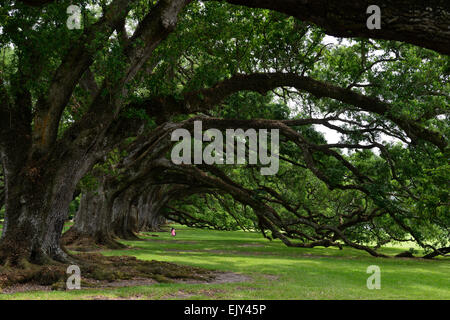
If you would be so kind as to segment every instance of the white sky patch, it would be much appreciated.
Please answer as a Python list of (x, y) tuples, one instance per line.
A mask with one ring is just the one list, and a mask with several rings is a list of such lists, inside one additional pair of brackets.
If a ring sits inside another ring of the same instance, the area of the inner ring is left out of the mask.
[(347, 46), (351, 45), (353, 41), (351, 39), (343, 38), (338, 38), (333, 36), (325, 35), (325, 36), (322, 41), (323, 44), (327, 44), (340, 45)]
[(313, 125), (314, 129), (322, 133), (328, 144), (332, 144), (339, 143), (341, 139), (342, 136), (343, 135), (338, 132), (334, 130), (329, 128), (322, 125)]

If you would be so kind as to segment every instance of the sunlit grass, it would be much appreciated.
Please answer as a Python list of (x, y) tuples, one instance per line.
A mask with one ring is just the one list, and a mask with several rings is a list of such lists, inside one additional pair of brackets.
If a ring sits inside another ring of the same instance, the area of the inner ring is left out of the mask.
[[(212, 269), (242, 273), (252, 278), (250, 282), (218, 284), (160, 284), (99, 290), (89, 289), (76, 291), (56, 292), (31, 292), (0, 295), (0, 299), (84, 299), (107, 298), (158, 299), (450, 299), (450, 259), (446, 258), (431, 260), (389, 258), (391, 259), (373, 258), (365, 252), (349, 248), (342, 250), (335, 248), (318, 248), (310, 249), (288, 248), (279, 241), (270, 241), (263, 239), (259, 233), (211, 231), (176, 226), (177, 236), (173, 237), (168, 233), (152, 233), (158, 237), (142, 234), (143, 241), (123, 241), (131, 249), (103, 251), (104, 255), (131, 255), (143, 260), (160, 260)], [(381, 290), (369, 290), (366, 285), (367, 276), (366, 270), (369, 265), (378, 265), (381, 270)], [(395, 254), (408, 249), (408, 246), (403, 248), (387, 247), (381, 250), (389, 254)]]

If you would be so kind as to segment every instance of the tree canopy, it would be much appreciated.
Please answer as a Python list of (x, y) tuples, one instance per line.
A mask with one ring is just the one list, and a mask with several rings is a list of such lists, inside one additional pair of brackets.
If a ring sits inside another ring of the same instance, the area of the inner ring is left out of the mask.
[[(0, 10), (0, 151), (4, 180), (0, 180), (0, 201), (5, 202), (5, 220), (0, 248), (1, 263), (61, 261), (71, 260), (59, 243), (72, 200), (82, 192), (79, 222), (67, 236), (68, 243), (85, 236), (112, 243), (113, 236), (126, 237), (150, 222), (141, 218), (150, 210), (158, 222), (159, 216), (190, 225), (223, 229), (259, 230), (268, 239), (278, 238), (290, 247), (350, 246), (380, 257), (379, 247), (391, 241), (415, 241), (432, 257), (449, 252), (450, 231), (448, 142), (449, 130), (449, 8), (446, 1), (433, 1), (426, 5), (421, 1), (378, 2), (382, 12), (382, 29), (370, 30), (366, 27), (368, 1), (196, 1), (180, 0), (134, 1), (128, 0), (92, 1), (3, 1)], [(194, 123), (201, 120), (204, 130), (211, 129), (278, 129), (280, 169), (276, 175), (260, 175), (261, 164), (173, 164), (169, 155), (175, 143), (170, 136), (175, 129), (194, 130)], [(81, 29), (67, 28), (67, 6), (76, 4), (81, 10)], [(101, 221), (94, 222), (91, 210), (101, 212)], [(90, 200), (99, 206), (87, 206)]]

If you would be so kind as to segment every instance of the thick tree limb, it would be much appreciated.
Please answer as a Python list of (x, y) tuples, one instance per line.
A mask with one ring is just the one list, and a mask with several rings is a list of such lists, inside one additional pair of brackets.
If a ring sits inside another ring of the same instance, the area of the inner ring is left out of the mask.
[(127, 14), (131, 0), (114, 0), (109, 6), (103, 17), (97, 22), (86, 29), (81, 37), (73, 45), (68, 51), (61, 64), (54, 74), (48, 91), (38, 99), (36, 106), (37, 111), (34, 119), (33, 142), (36, 150), (40, 153), (44, 152), (49, 149), (52, 144), (56, 139), (60, 120), (63, 111), (66, 106), (75, 87), (84, 73), (93, 62), (93, 54), (103, 46), (110, 35)]
[(176, 113), (191, 113), (208, 110), (217, 105), (230, 95), (236, 92), (248, 90), (257, 92), (264, 94), (268, 91), (280, 87), (286, 86), (293, 87), (301, 91), (306, 91), (319, 98), (331, 98), (356, 107), (361, 110), (380, 115), (390, 120), (400, 127), (413, 141), (424, 140), (433, 143), (443, 151), (447, 145), (447, 141), (438, 133), (425, 128), (419, 123), (407, 118), (399, 116), (393, 112), (393, 107), (388, 103), (377, 98), (366, 96), (350, 89), (342, 88), (332, 84), (316, 80), (312, 78), (290, 73), (256, 73), (245, 75), (241, 74), (235, 75), (228, 79), (218, 83), (214, 87), (191, 92), (185, 93), (183, 102), (173, 97), (161, 97), (153, 98), (148, 101), (147, 108), (151, 114), (161, 116)]
[[(139, 25), (133, 35), (129, 40), (130, 45), (127, 48), (125, 54), (126, 54), (129, 66), (124, 79), (125, 83), (131, 80), (149, 58), (151, 54), (160, 42), (166, 38), (171, 32), (173, 32), (178, 21), (178, 15), (183, 8), (193, 0), (161, 0), (145, 17)], [(142, 41), (145, 46), (136, 45), (136, 43)]]
[(15, 172), (23, 163), (27, 156), (31, 141), (31, 128), (30, 124), (31, 120), (31, 108), (22, 109), (18, 108), (8, 93), (4, 85), (0, 73), (0, 161), (3, 161), (5, 179), (11, 178)]
[(127, 83), (132, 80), (148, 59), (153, 51), (158, 45), (162, 41), (173, 31), (176, 25), (179, 13), (191, 0), (165, 0), (159, 2), (141, 22), (125, 48), (124, 47), (125, 65), (123, 76), (116, 80), (106, 79), (100, 89), (100, 93), (104, 90), (110, 94), (97, 95), (92, 102), (88, 111), (81, 120), (77, 122), (65, 132), (63, 139), (62, 144), (70, 144), (75, 140), (79, 141), (80, 147), (84, 147), (95, 142), (80, 138), (88, 135), (95, 136), (97, 141), (104, 141), (105, 135), (107, 140), (109, 140), (107, 131), (110, 125), (116, 120), (120, 110), (123, 108), (123, 102), (126, 98), (128, 93), (127, 87)]
[[(214, 176), (194, 166), (188, 165), (173, 165), (169, 160), (161, 159), (157, 162), (163, 167), (192, 176), (198, 181), (214, 189), (218, 189), (228, 193), (239, 202), (251, 206), (260, 221), (260, 226), (261, 230), (267, 229), (271, 230), (273, 235), (281, 240), (288, 246), (306, 247), (323, 246), (337, 246), (341, 247), (341, 245), (326, 238), (306, 244), (295, 244), (290, 241), (287, 236), (282, 233), (280, 229), (292, 234), (292, 232), (285, 224), (273, 208), (262, 202), (256, 198), (254, 192), (236, 184), (225, 181), (222, 176)], [(312, 227), (318, 234), (322, 234), (321, 231), (327, 230), (333, 232), (336, 236), (344, 241), (348, 245), (357, 249), (364, 250), (370, 254), (377, 257), (387, 257), (366, 246), (350, 241), (343, 231), (336, 227), (331, 225), (318, 224), (300, 216), (299, 223)]]
[(430, 259), (440, 255), (444, 255), (450, 253), (450, 247), (445, 247), (437, 249), (430, 253), (422, 257), (426, 259)]
[(55, 2), (55, 0), (18, 0), (16, 1), (21, 2), (27, 5), (37, 7), (45, 5), (51, 3)]
[[(357, 37), (401, 41), (437, 51), (444, 54), (450, 54), (450, 31), (449, 27), (450, 13), (450, 3), (446, 0), (398, 0), (394, 2), (389, 0), (379, 0), (375, 3), (369, 0), (297, 0), (281, 0), (277, 1), (267, 0), (226, 0), (229, 4), (241, 5), (256, 8), (263, 8), (281, 12), (307, 22), (311, 22), (324, 29), (327, 34), (338, 37)], [(366, 23), (369, 16), (366, 12), (367, 8), (374, 3), (381, 8), (381, 29), (369, 30)], [(35, 6), (40, 6), (56, 1), (54, 0), (18, 0), (28, 5)]]
[(88, 68), (85, 72), (80, 80), (80, 85), (83, 89), (89, 93), (92, 98), (94, 98), (99, 92), (99, 88), (97, 82), (95, 81), (95, 77), (91, 70)]
[[(446, 0), (430, 0), (426, 1), (420, 0), (380, 0), (376, 1), (364, 0), (281, 0), (277, 1), (267, 0), (226, 0), (227, 3), (257, 8), (264, 8), (284, 13), (306, 22), (311, 22), (324, 29), (327, 34), (338, 37), (357, 37), (400, 41), (431, 49), (444, 54), (450, 55), (450, 2)], [(366, 11), (369, 6), (376, 4), (381, 8), (381, 29), (368, 30), (366, 23), (369, 16)]]

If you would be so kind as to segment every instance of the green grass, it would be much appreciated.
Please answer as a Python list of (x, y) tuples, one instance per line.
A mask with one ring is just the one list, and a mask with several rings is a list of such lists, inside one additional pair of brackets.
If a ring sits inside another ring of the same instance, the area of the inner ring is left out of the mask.
[[(112, 298), (163, 299), (450, 299), (450, 258), (443, 258), (434, 260), (404, 259), (395, 258), (387, 259), (370, 257), (367, 253), (349, 248), (342, 250), (331, 248), (318, 248), (310, 249), (288, 248), (279, 241), (270, 242), (262, 238), (258, 233), (211, 231), (177, 226), (177, 235), (174, 239), (169, 233), (155, 233), (159, 237), (152, 237), (148, 234), (143, 235), (144, 241), (124, 241), (132, 249), (103, 251), (104, 255), (129, 255), (145, 260), (160, 260), (218, 270), (238, 272), (252, 277), (250, 282), (220, 284), (160, 284), (99, 290), (87, 289), (74, 291), (32, 292), (9, 294), (0, 294), (0, 299), (75, 299)], [(368, 265), (378, 265), (381, 270), (381, 290), (369, 290), (366, 286), (366, 281), (369, 276), (366, 272)], [(381, 249), (384, 253), (395, 254), (409, 248), (389, 247)]]

